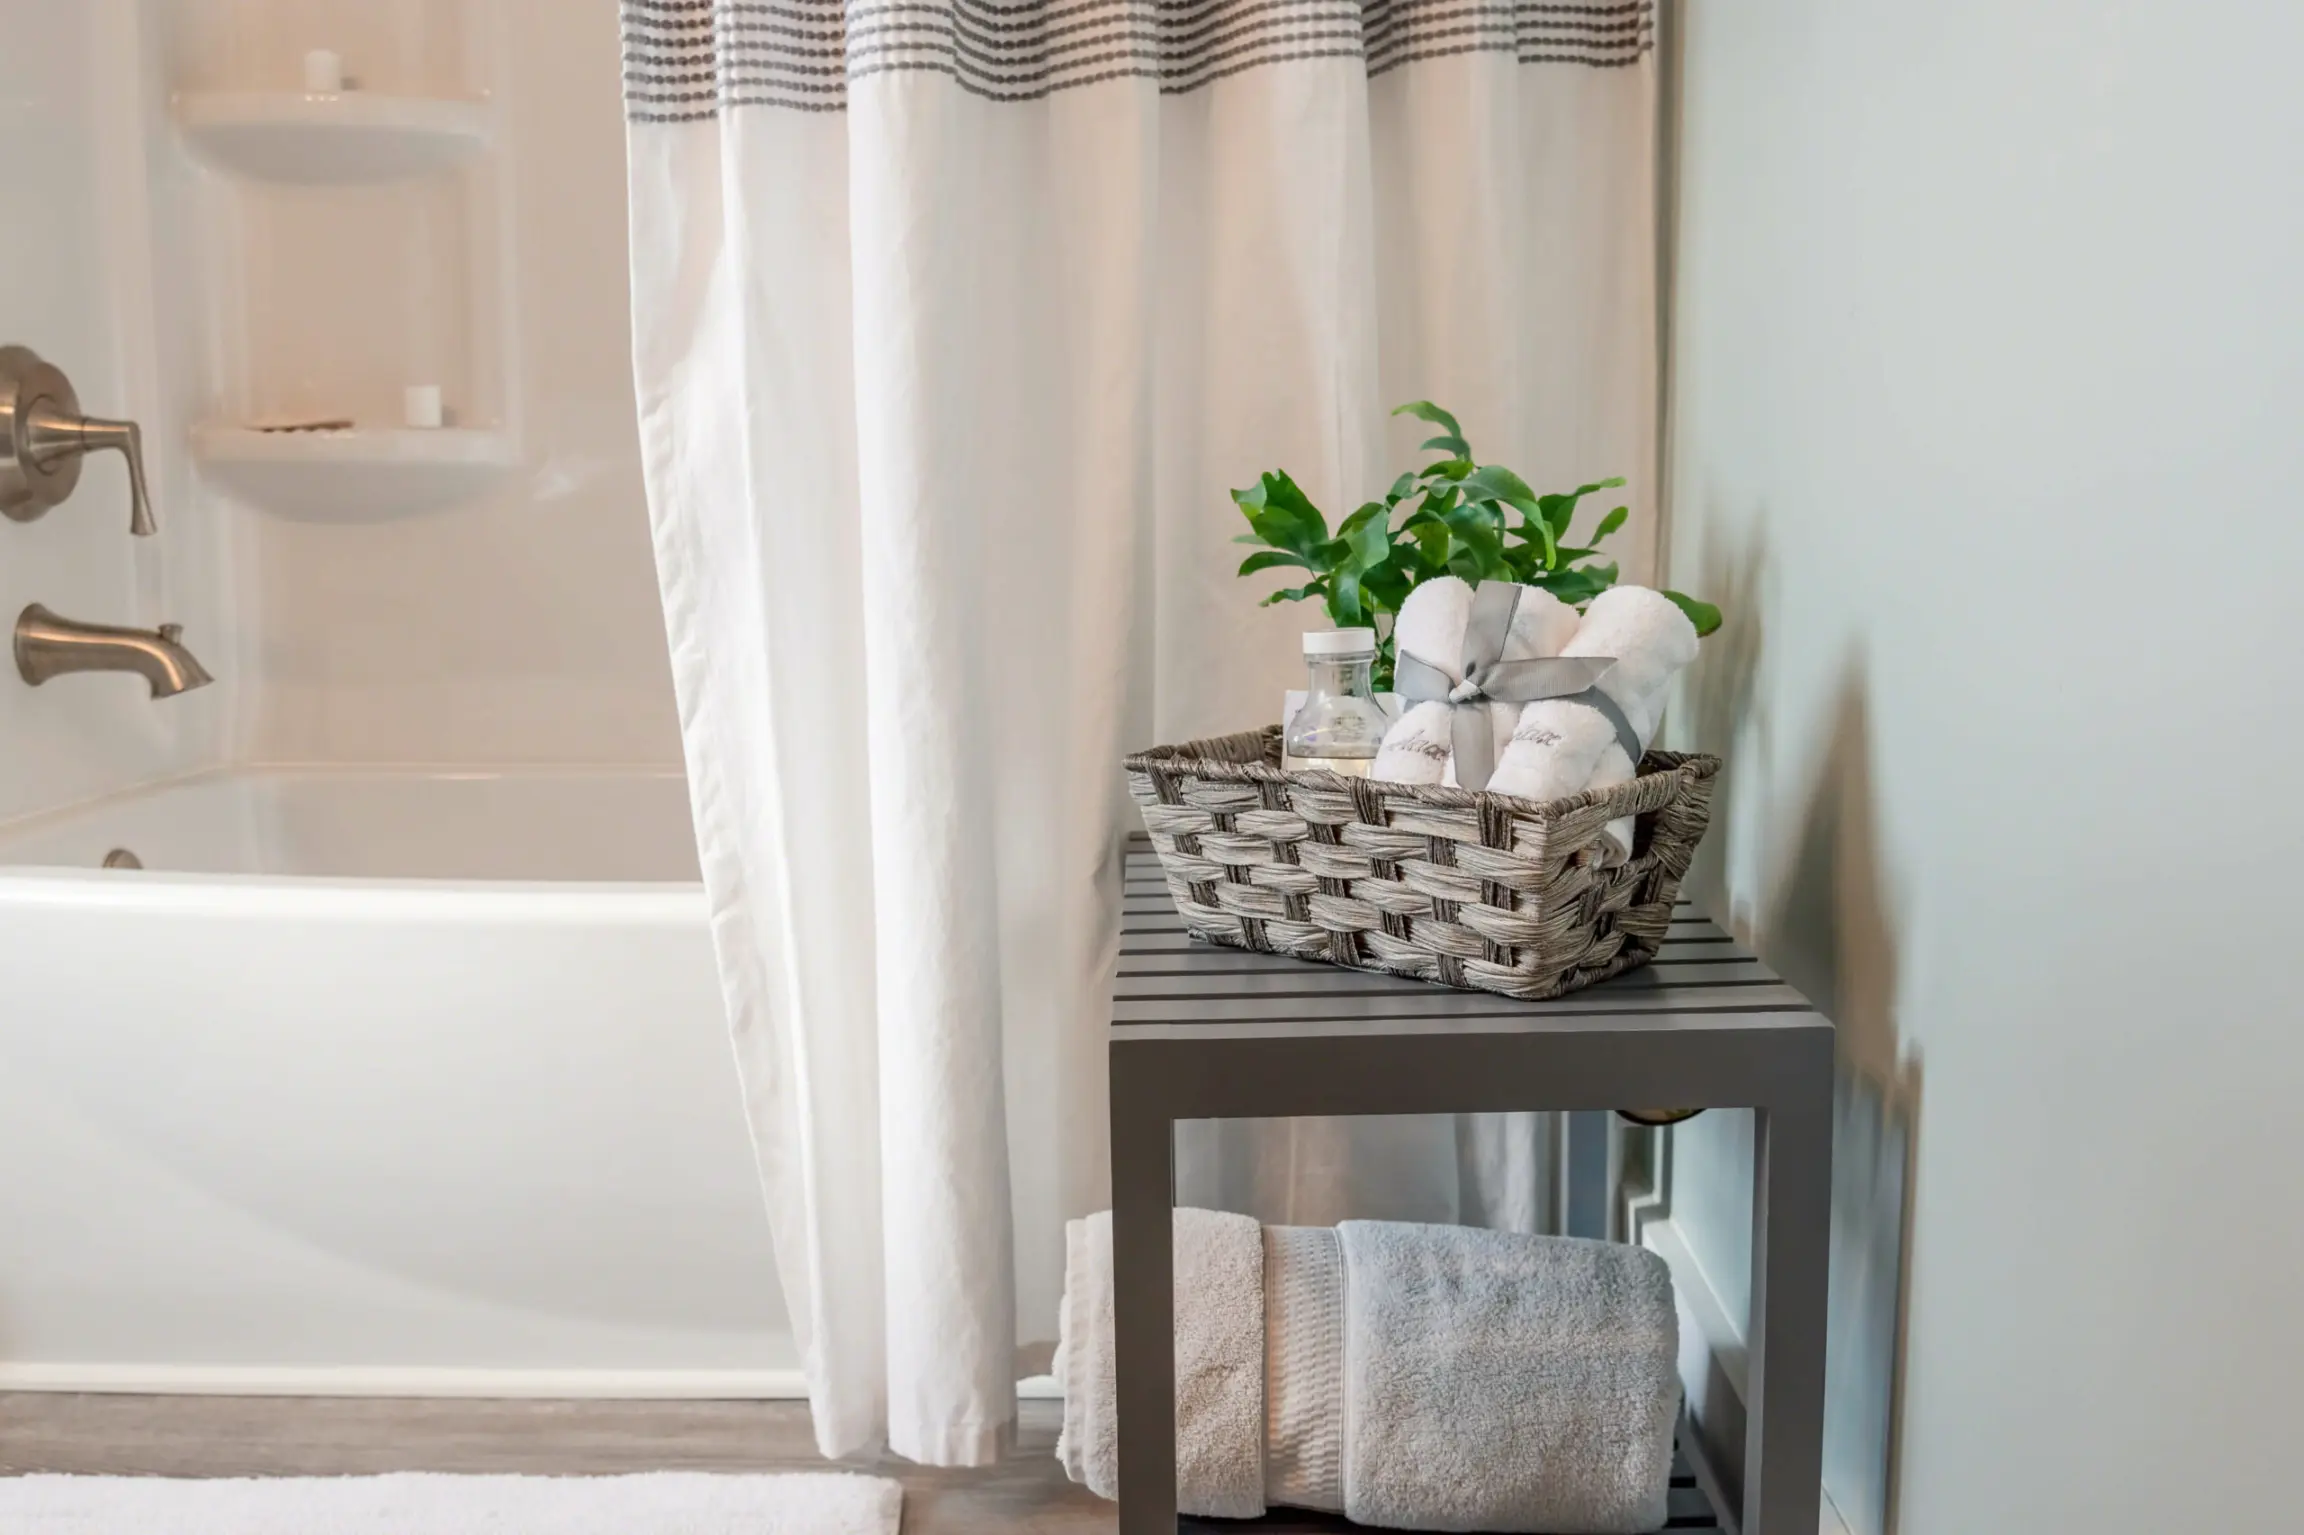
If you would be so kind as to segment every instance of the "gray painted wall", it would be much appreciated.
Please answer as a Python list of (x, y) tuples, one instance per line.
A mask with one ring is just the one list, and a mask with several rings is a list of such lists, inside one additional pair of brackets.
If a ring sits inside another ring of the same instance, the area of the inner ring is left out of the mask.
[[(2291, 1122), (2304, 1068), (2293, 912), (2304, 826), (2294, 756), (2304, 745), (2296, 601), (2304, 534), (2304, 99), (2293, 87), (2304, 13), (2270, 5), (1747, 0), (1686, 9), (1670, 432), (1671, 576), (1731, 614), (1690, 678), (1671, 730), (1731, 761), (1696, 891), (1833, 1012), (1845, 1031), (1828, 1486), (1857, 1533), (2269, 1528), (2294, 1446), (2304, 1267)], [(1672, 1219), (1731, 1310), (1744, 1306), (1749, 1122), (1713, 1114), (1678, 1132)]]

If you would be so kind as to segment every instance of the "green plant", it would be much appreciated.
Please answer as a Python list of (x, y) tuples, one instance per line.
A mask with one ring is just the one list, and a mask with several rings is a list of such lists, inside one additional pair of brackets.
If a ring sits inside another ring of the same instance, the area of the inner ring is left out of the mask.
[[(1312, 578), (1268, 595), (1260, 605), (1319, 598), (1336, 627), (1375, 627), (1380, 635), (1375, 685), (1390, 687), (1393, 662), (1391, 620), (1415, 585), (1450, 573), (1474, 584), (1495, 578), (1538, 587), (1579, 608), (1618, 580), (1616, 563), (1596, 563), (1600, 543), (1624, 525), (1629, 509), (1619, 505), (1604, 515), (1582, 547), (1567, 544), (1571, 521), (1582, 497), (1627, 483), (1617, 476), (1567, 492), (1539, 495), (1517, 474), (1501, 466), (1478, 464), (1455, 416), (1425, 400), (1395, 409), (1442, 428), (1421, 447), (1444, 456), (1395, 480), (1382, 499), (1365, 502), (1331, 532), (1326, 518), (1284, 470), (1266, 472), (1253, 487), (1230, 492), (1253, 531), (1234, 540), (1259, 548), (1238, 567), (1241, 577), (1276, 568), (1301, 569)], [(1722, 623), (1719, 609), (1675, 591), (1664, 592), (1706, 636)]]

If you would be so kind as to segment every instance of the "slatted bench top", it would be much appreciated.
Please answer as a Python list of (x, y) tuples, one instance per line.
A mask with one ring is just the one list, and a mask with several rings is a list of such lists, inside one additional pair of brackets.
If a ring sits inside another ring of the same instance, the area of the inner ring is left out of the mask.
[(1116, 1040), (1209, 1033), (1233, 1037), (1591, 1029), (1679, 1031), (1829, 1026), (1804, 996), (1683, 899), (1656, 960), (1617, 977), (1556, 999), (1532, 1002), (1194, 940), (1178, 915), (1155, 853), (1141, 838), (1131, 841), (1125, 864), (1120, 951), (1112, 1018)]

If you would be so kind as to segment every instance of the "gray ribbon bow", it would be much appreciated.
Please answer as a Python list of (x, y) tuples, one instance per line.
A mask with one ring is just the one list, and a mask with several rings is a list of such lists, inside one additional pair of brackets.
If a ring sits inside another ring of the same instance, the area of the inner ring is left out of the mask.
[(1618, 704), (1594, 685), (1616, 664), (1614, 657), (1560, 657), (1502, 660), (1503, 649), (1524, 588), (1512, 582), (1484, 581), (1476, 589), (1463, 644), (1461, 684), (1452, 680), (1447, 670), (1402, 648), (1395, 662), (1395, 692), (1409, 702), (1446, 702), (1452, 705), (1451, 727), (1456, 779), (1459, 786), (1472, 791), (1485, 788), (1495, 768), (1497, 753), (1487, 701), (1523, 703), (1559, 698), (1596, 708), (1609, 722), (1636, 769), (1643, 751), (1638, 735)]

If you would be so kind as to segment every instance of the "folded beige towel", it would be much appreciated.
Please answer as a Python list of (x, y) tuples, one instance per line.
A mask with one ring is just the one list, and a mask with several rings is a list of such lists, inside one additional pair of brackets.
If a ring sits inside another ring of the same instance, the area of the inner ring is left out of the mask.
[[(1173, 1266), (1178, 1322), (1175, 1342), (1178, 1506), (1183, 1514), (1251, 1519), (1264, 1513), (1264, 1250), (1260, 1224), (1248, 1216), (1179, 1207), (1173, 1214)], [(1056, 1452), (1069, 1478), (1107, 1499), (1117, 1498), (1118, 1478), (1114, 1373), (1111, 1216), (1109, 1211), (1066, 1223), (1067, 1273), (1053, 1373), (1064, 1389), (1064, 1420)]]

